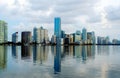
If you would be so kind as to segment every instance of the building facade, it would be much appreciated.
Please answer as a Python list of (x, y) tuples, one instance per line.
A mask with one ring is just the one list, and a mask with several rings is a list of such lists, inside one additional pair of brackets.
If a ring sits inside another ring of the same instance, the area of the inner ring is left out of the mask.
[(40, 43), (49, 43), (48, 30), (43, 28), (44, 27), (36, 28), (36, 26), (33, 30), (33, 42)]
[(32, 40), (32, 36), (30, 31), (25, 31), (23, 32), (22, 32), (21, 36), (21, 40), (22, 44), (30, 44)]
[(56, 41), (58, 45), (61, 44), (61, 21), (60, 17), (56, 17), (54, 20), (54, 35), (56, 35)]
[(7, 23), (4, 21), (0, 20), (0, 43), (6, 43), (8, 40), (8, 30)]
[(87, 44), (87, 32), (86, 28), (83, 28), (82, 31), (82, 36), (83, 44)]
[(12, 41), (13, 43), (17, 43), (18, 41), (18, 32), (16, 32), (12, 34)]

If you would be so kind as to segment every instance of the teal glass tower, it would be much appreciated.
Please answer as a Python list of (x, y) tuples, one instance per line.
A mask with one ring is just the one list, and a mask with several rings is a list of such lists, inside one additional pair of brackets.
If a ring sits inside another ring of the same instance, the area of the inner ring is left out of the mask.
[(82, 39), (85, 44), (87, 40), (87, 32), (86, 28), (83, 28), (82, 31)]
[(61, 42), (61, 21), (60, 17), (56, 17), (54, 20), (54, 35), (56, 35), (56, 40), (57, 42), (55, 43), (59, 45)]
[(56, 35), (56, 37), (60, 38), (61, 36), (61, 21), (60, 17), (56, 17), (54, 20), (54, 26), (55, 24), (54, 29), (54, 35)]
[(54, 34), (56, 37), (56, 54), (54, 58), (54, 68), (55, 72), (60, 72), (61, 70), (61, 21), (60, 17), (56, 17), (54, 20)]

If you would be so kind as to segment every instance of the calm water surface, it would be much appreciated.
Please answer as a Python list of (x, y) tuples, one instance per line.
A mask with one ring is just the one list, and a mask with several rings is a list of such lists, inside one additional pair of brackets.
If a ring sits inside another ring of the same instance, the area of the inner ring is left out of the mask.
[(41, 46), (37, 45), (39, 46), (0, 46), (0, 78), (120, 78), (120, 46), (60, 46)]

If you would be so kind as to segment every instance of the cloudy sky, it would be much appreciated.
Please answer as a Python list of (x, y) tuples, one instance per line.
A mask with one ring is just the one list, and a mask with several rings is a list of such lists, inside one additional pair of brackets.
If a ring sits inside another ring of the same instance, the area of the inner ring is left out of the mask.
[(27, 30), (28, 31), (32, 31), (33, 27), (38, 27), (42, 26), (47, 29), (49, 30), (49, 35), (53, 34), (54, 26), (53, 21), (54, 23), (54, 17), (61, 17), (62, 23), (62, 29), (66, 31), (66, 33), (71, 33), (77, 31), (75, 30), (80, 30), (84, 27), (87, 28), (88, 31), (95, 31), (97, 37), (98, 36), (110, 36), (111, 39), (115, 38), (120, 39), (120, 0), (0, 0), (0, 20), (5, 20), (8, 24), (9, 36), (9, 40), (11, 40), (11, 35), (12, 33), (18, 31), (20, 34), (22, 30), (23, 31)]

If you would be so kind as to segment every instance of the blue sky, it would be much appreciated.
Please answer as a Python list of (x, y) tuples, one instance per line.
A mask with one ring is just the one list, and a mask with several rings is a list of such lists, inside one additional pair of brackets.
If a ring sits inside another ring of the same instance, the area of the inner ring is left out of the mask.
[(80, 30), (84, 27), (87, 28), (88, 31), (95, 31), (97, 37), (98, 36), (110, 36), (111, 39), (115, 38), (120, 39), (120, 0), (0, 0), (0, 20), (4, 20), (8, 23), (9, 35), (9, 40), (11, 40), (11, 34), (14, 32), (18, 31), (20, 36), (21, 31), (32, 31), (33, 27), (38, 27), (42, 26), (47, 29), (49, 30), (49, 35), (53, 34), (54, 27), (53, 20), (54, 22), (54, 17), (61, 17), (62, 23), (62, 29), (66, 31), (66, 33), (71, 33), (77, 31), (75, 30)]

